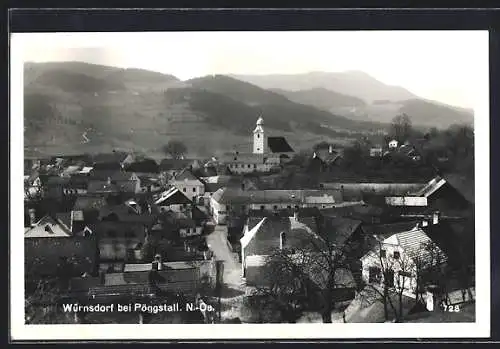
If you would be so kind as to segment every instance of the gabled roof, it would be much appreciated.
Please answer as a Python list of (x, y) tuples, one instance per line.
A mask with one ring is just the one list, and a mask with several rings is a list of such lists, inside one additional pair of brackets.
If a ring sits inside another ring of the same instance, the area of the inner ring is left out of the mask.
[(166, 191), (159, 195), (159, 196), (154, 202), (155, 205), (164, 206), (175, 204), (191, 204), (192, 202), (189, 198), (182, 193), (179, 189), (175, 187), (171, 187), (170, 189)]
[(293, 150), (284, 137), (268, 137), (267, 140), (268, 147), (272, 153), (282, 153), (293, 152)]
[(160, 172), (160, 168), (157, 162), (153, 159), (141, 159), (143, 160), (136, 161), (127, 166), (126, 169), (127, 172), (152, 173), (158, 173)]
[(403, 232), (409, 231), (415, 228), (420, 221), (421, 220), (414, 220), (412, 221), (406, 221), (386, 224), (364, 225), (362, 228), (366, 234), (375, 235), (379, 236), (384, 239), (396, 234)]
[(156, 217), (147, 213), (142, 214), (138, 214), (133, 208), (125, 204), (119, 204), (121, 205), (106, 206), (102, 207), (99, 212), (99, 217), (103, 220), (113, 215), (116, 217), (119, 222), (133, 223), (152, 224), (156, 219)]
[(352, 219), (339, 217), (325, 217), (321, 220), (320, 227), (320, 235), (329, 243), (334, 245), (339, 246), (343, 245), (360, 226), (362, 222), (359, 220)]
[(418, 196), (429, 197), (444, 185), (446, 184), (446, 180), (440, 177), (436, 177), (430, 181), (420, 190), (414, 193), (415, 196)]
[(175, 181), (197, 181), (201, 184), (203, 183), (188, 169), (185, 169), (175, 176)]
[(458, 174), (450, 173), (442, 175), (447, 183), (455, 189), (470, 203), (474, 204), (475, 200), (475, 185), (474, 181), (470, 180), (465, 177)]
[(35, 226), (25, 232), (25, 238), (35, 238), (66, 237), (71, 237), (71, 231), (63, 224), (59, 222), (55, 219), (47, 215), (38, 221)]

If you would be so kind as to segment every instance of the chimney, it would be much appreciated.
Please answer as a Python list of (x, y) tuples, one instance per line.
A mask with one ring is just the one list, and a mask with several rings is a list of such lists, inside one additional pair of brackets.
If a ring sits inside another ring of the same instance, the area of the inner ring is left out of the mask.
[(434, 213), (433, 211), (432, 218), (432, 224), (435, 225), (439, 223), (440, 212), (439, 211), (435, 211)]
[(285, 232), (281, 232), (280, 235), (280, 250), (283, 250), (286, 245), (286, 236)]
[(299, 209), (295, 208), (293, 211), (293, 220), (296, 222), (298, 222), (299, 218)]
[(34, 227), (36, 224), (36, 210), (34, 208), (30, 208), (32, 209), (29, 209), (30, 227)]
[(82, 211), (71, 211), (71, 216), (70, 229), (73, 234), (83, 231), (85, 227), (83, 213)]
[(162, 266), (162, 262), (161, 255), (160, 254), (156, 254), (153, 260), (152, 265), (152, 269), (153, 271), (157, 271), (162, 270), (163, 264)]
[(329, 148), (329, 152), (330, 154), (333, 153), (333, 147), (330, 143)]

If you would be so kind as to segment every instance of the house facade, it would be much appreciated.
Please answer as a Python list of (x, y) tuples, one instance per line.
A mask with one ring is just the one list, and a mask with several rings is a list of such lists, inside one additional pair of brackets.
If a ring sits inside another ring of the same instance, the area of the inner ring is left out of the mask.
[(226, 224), (228, 218), (232, 215), (243, 215), (252, 210), (266, 210), (275, 211), (284, 209), (305, 208), (303, 207), (331, 208), (343, 203), (343, 199), (340, 191), (336, 190), (257, 190), (245, 191), (240, 189), (226, 188), (221, 188), (210, 197), (210, 212), (217, 224)]
[(202, 182), (188, 170), (184, 170), (177, 175), (171, 183), (174, 186), (187, 197), (194, 202), (197, 202), (198, 197), (203, 197), (205, 190), (205, 184)]

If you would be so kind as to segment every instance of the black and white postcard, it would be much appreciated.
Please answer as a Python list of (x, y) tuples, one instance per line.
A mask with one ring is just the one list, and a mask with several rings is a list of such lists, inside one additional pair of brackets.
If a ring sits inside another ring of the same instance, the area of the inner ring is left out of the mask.
[(11, 254), (11, 327), (13, 339), (53, 340), (106, 339), (178, 339), (443, 338), (488, 337), (490, 329), (489, 160), (489, 72), (487, 31), (336, 31), (14, 33), (11, 37), (11, 165)]

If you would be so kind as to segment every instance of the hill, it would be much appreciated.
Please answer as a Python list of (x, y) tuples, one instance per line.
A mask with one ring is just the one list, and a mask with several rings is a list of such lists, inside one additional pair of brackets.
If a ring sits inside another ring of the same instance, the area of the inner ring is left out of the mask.
[(348, 71), (344, 72), (313, 72), (301, 74), (279, 75), (232, 75), (234, 78), (245, 81), (265, 89), (279, 89), (291, 91), (300, 91), (321, 88), (346, 95), (356, 97), (370, 103), (375, 100), (381, 100), (385, 99), (395, 101), (417, 98), (417, 96), (402, 87), (388, 85), (383, 83), (363, 72), (357, 71)]
[[(473, 124), (473, 111), (468, 109), (460, 108), (433, 101), (420, 98), (403, 89), (382, 84), (366, 74), (358, 72), (347, 72), (345, 73), (314, 73), (298, 75), (245, 76), (239, 77), (246, 81), (251, 81), (263, 87), (286, 84), (288, 89), (272, 88), (271, 90), (284, 96), (295, 102), (304, 104), (328, 111), (333, 114), (343, 116), (353, 120), (365, 122), (367, 121), (383, 123), (390, 123), (392, 118), (398, 114), (405, 113), (411, 117), (413, 123), (418, 126), (446, 128), (453, 124), (460, 123)], [(301, 86), (307, 86), (309, 89), (299, 90), (292, 90)], [(311, 75), (311, 79), (304, 78)]]
[(169, 75), (135, 69), (123, 69), (76, 62), (57, 63), (30, 63), (25, 65), (24, 109), (26, 150), (43, 153), (108, 151), (112, 149), (134, 149), (152, 154), (159, 152), (162, 145), (172, 139), (182, 140), (193, 155), (206, 156), (217, 152), (235, 149), (246, 152), (251, 149), (251, 132), (259, 114), (263, 114), (268, 134), (285, 135), (294, 148), (308, 147), (321, 140), (347, 142), (372, 128), (380, 128), (380, 124), (356, 122), (313, 107), (295, 103), (280, 95), (228, 77), (209, 77), (183, 82)]
[(336, 108), (347, 107), (356, 107), (365, 106), (366, 102), (359, 98), (342, 94), (337, 92), (331, 91), (321, 87), (306, 90), (294, 91), (289, 91), (281, 89), (271, 89), (271, 91), (275, 92), (287, 97), (290, 100), (299, 103), (314, 106), (323, 110), (330, 111)]

